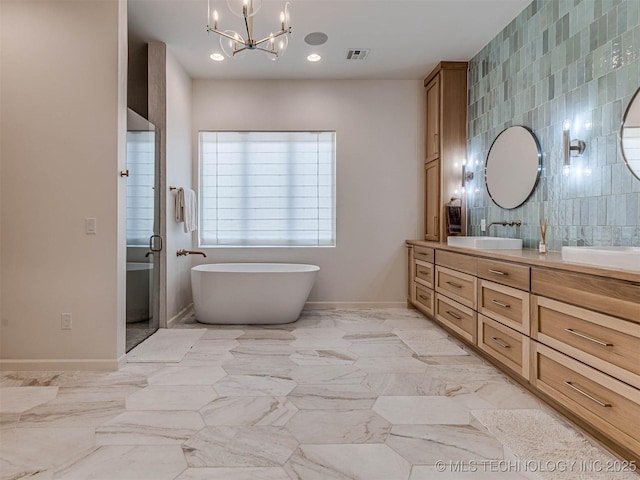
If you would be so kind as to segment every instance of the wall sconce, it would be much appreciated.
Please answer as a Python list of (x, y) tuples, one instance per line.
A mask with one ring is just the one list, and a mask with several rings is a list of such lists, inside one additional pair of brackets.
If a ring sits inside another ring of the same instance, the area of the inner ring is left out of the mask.
[(465, 190), (465, 183), (471, 182), (472, 181), (474, 177), (474, 173), (471, 171), (467, 171), (466, 164), (466, 159), (462, 161), (462, 175), (461, 186), (461, 190), (464, 194)]
[(570, 157), (582, 156), (587, 145), (584, 141), (576, 139), (570, 140), (570, 128), (571, 124), (569, 120), (565, 120), (563, 123), (563, 174), (567, 177), (570, 173), (571, 166)]

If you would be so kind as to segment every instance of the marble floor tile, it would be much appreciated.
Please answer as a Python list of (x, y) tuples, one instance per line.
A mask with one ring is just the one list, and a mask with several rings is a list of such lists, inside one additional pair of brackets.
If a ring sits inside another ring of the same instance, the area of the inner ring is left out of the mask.
[(411, 466), (406, 460), (384, 444), (363, 444), (361, 445), (301, 445), (299, 449), (295, 451), (285, 466), (286, 470), (293, 480), (408, 480)]
[(433, 378), (445, 382), (448, 390), (452, 390), (456, 388), (466, 393), (473, 392), (490, 382), (504, 382), (507, 377), (493, 366), (486, 364), (449, 364), (447, 365), (428, 365), (427, 373)]
[(291, 372), (291, 379), (301, 385), (308, 384), (306, 385), (345, 384), (359, 384), (364, 380), (366, 373), (354, 366), (348, 365), (333, 365), (331, 366), (300, 366)]
[(193, 344), (189, 351), (190, 353), (223, 353), (239, 346), (240, 342), (235, 339), (216, 339), (210, 340), (200, 339)]
[(427, 366), (417, 359), (410, 357), (372, 357), (363, 357), (356, 361), (355, 366), (367, 373), (425, 373), (427, 370)]
[(395, 332), (402, 341), (406, 344), (419, 356), (446, 356), (469, 355), (469, 353), (451, 340), (445, 332), (439, 329), (426, 329), (422, 330), (395, 330)]
[(207, 329), (200, 339), (201, 340), (213, 340), (232, 339), (236, 339), (244, 333), (244, 330), (239, 328), (233, 328), (229, 329), (223, 328), (217, 328), (213, 327)]
[(533, 409), (542, 408), (542, 403), (533, 395), (505, 378), (505, 381), (487, 383), (475, 390), (474, 393), (497, 409)]
[(478, 471), (470, 471), (466, 472), (460, 471), (460, 467), (444, 464), (445, 471), (439, 471), (444, 467), (437, 468), (433, 465), (415, 465), (412, 470), (409, 480), (526, 480), (529, 478), (516, 473), (495, 471), (491, 471), (491, 466), (487, 464), (486, 471), (484, 466), (474, 467)]
[(198, 351), (194, 352), (190, 351), (184, 355), (183, 360), (178, 364), (181, 366), (219, 366), (235, 358), (229, 351)]
[(342, 443), (351, 444), (384, 443), (391, 429), (391, 424), (375, 413), (369, 410), (346, 410), (342, 411), (324, 410), (299, 410), (287, 424), (287, 428), (301, 444), (338, 444)]
[(16, 428), (0, 430), (0, 479), (16, 479), (29, 478), (37, 472), (53, 469), (90, 452), (95, 446), (95, 437), (93, 428)]
[(345, 335), (343, 339), (352, 343), (353, 344), (361, 343), (372, 344), (382, 344), (386, 343), (397, 344), (402, 344), (402, 340), (393, 332), (368, 332), (364, 333), (360, 332), (352, 332)]
[(21, 415), (18, 413), (0, 413), (0, 429), (12, 428), (16, 426), (19, 420)]
[(205, 467), (203, 468), (189, 468), (179, 476), (176, 480), (291, 480), (287, 473), (280, 467), (227, 467), (209, 468)]
[(471, 425), (394, 425), (386, 441), (387, 445), (413, 464), (433, 464), (438, 461), (452, 462), (457, 461), (477, 461), (504, 458), (504, 450), (502, 444), (491, 435)]
[(300, 349), (288, 358), (297, 365), (303, 366), (352, 365), (358, 358), (358, 356), (346, 349), (334, 348), (319, 348), (315, 349)]
[(411, 357), (415, 352), (403, 344), (367, 344), (359, 343), (351, 346), (348, 350), (360, 357)]
[(139, 410), (151, 411), (176, 410), (198, 410), (210, 402), (217, 397), (216, 393), (212, 386), (195, 386), (151, 385), (131, 395), (126, 398), (126, 408), (128, 411)]
[(393, 327), (384, 323), (384, 320), (367, 320), (357, 317), (351, 317), (345, 316), (335, 321), (335, 326), (340, 329), (348, 333), (359, 332), (365, 332), (370, 333), (379, 332), (392, 332)]
[(447, 395), (446, 384), (440, 380), (434, 379), (423, 373), (375, 373), (368, 374), (363, 384), (381, 396), (432, 396)]
[(300, 327), (292, 331), (291, 334), (297, 338), (313, 337), (316, 338), (342, 338), (346, 333), (345, 331), (337, 328), (331, 327), (310, 328)]
[(3, 387), (0, 391), (0, 413), (20, 413), (47, 402), (54, 399), (58, 392), (58, 387)]
[(223, 363), (222, 367), (227, 374), (234, 375), (256, 375), (265, 376), (288, 377), (292, 370), (297, 367), (296, 363), (290, 359), (290, 356), (280, 355), (241, 355), (240, 358), (234, 358)]
[(318, 337), (306, 336), (297, 338), (295, 341), (291, 342), (291, 346), (297, 349), (345, 349), (350, 347), (351, 343), (343, 338), (331, 337)]
[(44, 428), (53, 427), (96, 427), (125, 411), (125, 400), (93, 401), (71, 400), (67, 401), (63, 398), (57, 398), (49, 402), (22, 413), (19, 423), (20, 427), (40, 427)]
[(284, 344), (286, 345), (296, 339), (290, 331), (284, 330), (254, 329), (256, 330), (247, 330), (237, 339), (241, 344), (248, 343), (254, 343), (258, 341), (262, 344)]
[(216, 383), (214, 387), (219, 396), (227, 397), (234, 396), (284, 396), (290, 393), (296, 386), (295, 382), (287, 378), (281, 378), (268, 376), (250, 375), (229, 375)]
[(395, 425), (402, 424), (434, 424), (457, 425), (468, 425), (471, 419), (470, 414), (471, 409), (478, 409), (491, 408), (491, 405), (472, 394), (451, 397), (435, 396), (380, 396), (374, 405), (373, 410)]
[(274, 467), (281, 466), (287, 461), (298, 444), (294, 437), (284, 427), (268, 426), (236, 427), (226, 426), (207, 427), (183, 444), (183, 451), (190, 467), (245, 467), (249, 466), (262, 467)]
[(201, 416), (197, 412), (189, 411), (145, 411), (143, 412), (126, 412), (108, 421), (96, 429), (96, 444), (101, 445), (130, 445), (141, 444), (145, 445), (180, 444), (187, 440), (205, 426)]
[(434, 328), (434, 324), (425, 318), (391, 318), (384, 321), (384, 324), (391, 327), (395, 329), (430, 329)]
[(172, 480), (188, 467), (183, 454), (179, 445), (167, 445), (133, 446), (102, 446), (86, 457), (56, 472), (55, 480), (156, 480)]
[(288, 397), (296, 406), (298, 409), (323, 410), (337, 411), (344, 410), (366, 410), (371, 409), (375, 402), (378, 395), (365, 386), (358, 384), (334, 385), (329, 384), (325, 385), (300, 385), (291, 392)]
[(194, 366), (190, 367), (176, 366), (169, 366), (148, 377), (148, 383), (151, 385), (212, 385), (227, 375), (227, 372), (220, 367), (216, 366), (211, 367), (207, 366)]
[(240, 343), (240, 345), (232, 349), (231, 352), (235, 358), (240, 359), (244, 356), (248, 356), (254, 358), (257, 356), (288, 356), (296, 352), (295, 348), (290, 345), (289, 342), (268, 343), (258, 340), (247, 340)]
[(180, 329), (160, 329), (155, 333), (132, 350), (127, 355), (127, 362), (131, 363), (138, 362), (179, 362), (185, 355), (193, 345), (204, 333), (205, 329), (194, 329), (190, 330)]
[(257, 425), (262, 426), (268, 425), (283, 426), (295, 415), (298, 409), (287, 397), (279, 397), (265, 396), (247, 397), (219, 397), (201, 409), (200, 413), (204, 419), (206, 425), (249, 426)]

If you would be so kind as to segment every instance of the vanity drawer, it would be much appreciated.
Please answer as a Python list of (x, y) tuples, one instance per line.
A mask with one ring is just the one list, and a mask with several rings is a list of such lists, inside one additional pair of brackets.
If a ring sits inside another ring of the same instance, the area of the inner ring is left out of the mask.
[(477, 315), (475, 311), (448, 298), (436, 292), (435, 305), (435, 317), (441, 322), (462, 337), (470, 342), (475, 344)]
[(638, 362), (638, 353), (640, 349), (640, 324), (627, 321), (542, 297), (533, 296), (532, 337), (545, 344), (592, 366), (640, 389), (640, 362)]
[(640, 284), (590, 275), (538, 268), (532, 268), (531, 275), (531, 292), (538, 295), (563, 301), (572, 304), (640, 323)]
[(475, 276), (477, 269), (477, 258), (472, 256), (446, 251), (438, 250), (436, 254), (435, 264), (451, 268), (455, 270), (467, 273)]
[(640, 391), (609, 376), (536, 342), (532, 342), (534, 355), (532, 381), (537, 388), (550, 396), (575, 414), (581, 417), (610, 437), (635, 452), (640, 452)]
[(435, 250), (433, 248), (414, 246), (414, 257), (416, 260), (420, 260), (425, 262), (434, 263), (435, 254)]
[(477, 283), (476, 277), (440, 266), (436, 266), (435, 283), (437, 292), (445, 295), (470, 308), (475, 308), (476, 301)]
[(416, 283), (415, 286), (415, 302), (419, 308), (429, 315), (434, 316), (434, 308), (435, 294), (433, 290), (425, 288), (420, 285)]
[(529, 379), (529, 347), (530, 343), (528, 337), (483, 315), (478, 315), (478, 347), (505, 366), (526, 379)]
[(478, 298), (478, 311), (524, 334), (529, 335), (530, 325), (529, 293), (506, 286), (484, 280), (480, 280), (478, 288), (479, 293)]
[(429, 288), (433, 288), (434, 270), (433, 264), (424, 262), (419, 260), (415, 260), (414, 273), (415, 271), (415, 281)]
[(530, 287), (530, 267), (511, 263), (480, 258), (477, 262), (477, 276), (481, 278), (522, 290), (529, 291)]

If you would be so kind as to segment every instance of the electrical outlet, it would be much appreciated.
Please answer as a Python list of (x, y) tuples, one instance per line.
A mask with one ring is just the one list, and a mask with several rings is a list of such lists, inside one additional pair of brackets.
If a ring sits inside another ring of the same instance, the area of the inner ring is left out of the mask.
[(481, 219), (481, 231), (484, 232), (486, 231), (486, 219)]
[(61, 313), (61, 329), (64, 330), (71, 330), (72, 328), (72, 314), (70, 313)]

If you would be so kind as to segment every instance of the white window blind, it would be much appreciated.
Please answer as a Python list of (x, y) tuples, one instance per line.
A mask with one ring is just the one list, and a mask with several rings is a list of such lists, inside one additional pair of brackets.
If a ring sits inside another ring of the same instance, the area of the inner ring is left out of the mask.
[(148, 245), (150, 236), (154, 234), (154, 189), (155, 147), (155, 133), (142, 131), (138, 132), (131, 131), (127, 133), (127, 167), (130, 173), (127, 179), (127, 227), (126, 231), (127, 245), (132, 246)]
[(335, 132), (200, 132), (199, 139), (200, 171), (200, 216), (199, 243), (201, 247), (214, 246), (335, 246)]

